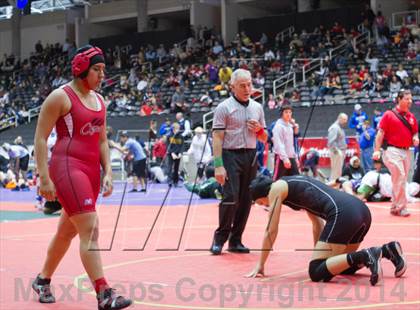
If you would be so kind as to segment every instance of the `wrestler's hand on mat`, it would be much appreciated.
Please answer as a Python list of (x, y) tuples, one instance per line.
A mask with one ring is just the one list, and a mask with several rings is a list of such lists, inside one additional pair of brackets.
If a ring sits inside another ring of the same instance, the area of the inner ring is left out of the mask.
[(46, 199), (48, 201), (54, 201), (56, 198), (56, 190), (54, 185), (51, 179), (49, 178), (48, 178), (44, 180), (41, 179), (39, 191), (40, 195)]
[(245, 275), (245, 277), (250, 278), (265, 277), (264, 272), (264, 267), (261, 267), (259, 263), (257, 263), (257, 264), (253, 270), (249, 273)]
[(215, 170), (215, 177), (217, 182), (223, 186), (227, 178), (227, 174), (225, 169), (222, 165), (221, 167), (216, 167)]
[(113, 189), (112, 176), (108, 175), (105, 175), (103, 178), (103, 192), (102, 196), (105, 197), (110, 196), (112, 193)]

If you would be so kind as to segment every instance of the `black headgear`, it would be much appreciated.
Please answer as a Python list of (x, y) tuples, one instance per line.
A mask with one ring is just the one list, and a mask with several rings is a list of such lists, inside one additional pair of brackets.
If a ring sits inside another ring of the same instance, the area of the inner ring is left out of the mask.
[(210, 166), (207, 166), (205, 169), (205, 174), (207, 179), (208, 179), (215, 176), (215, 171), (214, 167)]
[(252, 181), (249, 187), (251, 195), (253, 201), (255, 201), (260, 198), (267, 197), (269, 193), (271, 186), (273, 182), (272, 179), (269, 178), (263, 175), (259, 175)]

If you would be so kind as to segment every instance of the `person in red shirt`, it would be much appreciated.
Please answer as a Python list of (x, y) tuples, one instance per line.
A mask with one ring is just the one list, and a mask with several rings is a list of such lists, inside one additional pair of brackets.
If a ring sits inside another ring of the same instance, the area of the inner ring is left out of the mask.
[[(106, 197), (112, 194), (112, 174), (106, 130), (106, 109), (102, 96), (95, 92), (104, 78), (105, 62), (103, 54), (99, 48), (88, 45), (77, 50), (72, 62), (73, 80), (49, 94), (42, 105), (36, 129), (34, 142), (35, 146), (36, 162), (40, 179), (40, 194), (50, 202), (58, 198), (63, 209), (56, 233), (49, 246), (46, 259), (41, 271), (33, 282), (32, 287), (38, 295), (40, 303), (55, 303), (55, 298), (50, 287), (51, 277), (70, 246), (73, 238), (79, 234), (81, 260), (97, 294), (98, 309), (122, 309), (131, 305), (132, 301), (116, 294), (108, 285), (104, 277), (98, 242), (99, 230), (96, 203), (100, 188), (100, 167), (104, 170), (103, 183), (103, 196)], [(48, 166), (47, 139), (54, 126), (57, 132), (57, 140)]]
[(416, 147), (419, 145), (418, 126), (416, 118), (409, 110), (412, 104), (412, 93), (408, 90), (401, 90), (397, 96), (397, 104), (396, 108), (385, 112), (378, 126), (378, 130), (375, 142), (373, 157), (374, 160), (379, 160), (381, 155), (380, 150), (384, 138), (388, 143), (388, 148), (384, 151), (383, 160), (390, 172), (393, 186), (391, 214), (393, 215), (406, 217), (410, 215), (407, 209), (406, 184), (411, 162), (411, 154), (409, 149), (412, 145)]
[(154, 161), (158, 164), (160, 165), (163, 161), (166, 155), (167, 150), (166, 141), (166, 136), (162, 136), (153, 146), (152, 154), (153, 160)]

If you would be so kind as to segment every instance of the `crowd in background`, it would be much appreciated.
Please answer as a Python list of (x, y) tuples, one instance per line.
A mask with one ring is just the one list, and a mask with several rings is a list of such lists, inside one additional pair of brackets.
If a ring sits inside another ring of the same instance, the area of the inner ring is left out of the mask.
[[(323, 58), (325, 62), (321, 68), (309, 76), (304, 86), (309, 88), (311, 99), (333, 94), (335, 90), (344, 90), (344, 95), (356, 97), (360, 96), (371, 97), (392, 96), (402, 88), (412, 89), (415, 95), (420, 93), (419, 74), (418, 68), (406, 69), (404, 64), (420, 61), (419, 29), (412, 25), (404, 25), (397, 31), (391, 31), (380, 11), (376, 16), (367, 8), (363, 15), (365, 28), (372, 32), (371, 36), (376, 41), (371, 45), (365, 44), (355, 45), (353, 41), (360, 33), (356, 27), (346, 28), (336, 21), (331, 29), (320, 25), (316, 28), (295, 33), (289, 40), (283, 41), (280, 32), (272, 39), (262, 32), (260, 38), (253, 40), (242, 30), (233, 41), (226, 44), (218, 33), (204, 27), (195, 28), (186, 42), (168, 47), (164, 44), (143, 46), (134, 54), (127, 48), (105, 49), (108, 75), (102, 89), (110, 111), (116, 111), (118, 115), (136, 115), (143, 116), (166, 113), (206, 111), (228, 96), (229, 90), (227, 86), (232, 71), (238, 68), (249, 69), (253, 75), (254, 88), (264, 88), (268, 94), (266, 104), (271, 109), (281, 106), (285, 101), (293, 103), (301, 102), (302, 96), (299, 87), (275, 98), (272, 94), (272, 80), (289, 71), (290, 66), (296, 70), (307, 65), (310, 59)], [(4, 55), (0, 62), (0, 121), (16, 116), (19, 124), (28, 121), (29, 110), (39, 106), (48, 93), (71, 80), (69, 65), (77, 46), (67, 40), (64, 44), (44, 44), (39, 41), (28, 59), (21, 60), (11, 55)], [(395, 48), (405, 52), (398, 67), (385, 61), (388, 56)], [(329, 60), (329, 50), (343, 44), (345, 45), (345, 52)], [(347, 76), (344, 80), (337, 70), (347, 69)], [(354, 61), (365, 62), (357, 66), (351, 65)]]

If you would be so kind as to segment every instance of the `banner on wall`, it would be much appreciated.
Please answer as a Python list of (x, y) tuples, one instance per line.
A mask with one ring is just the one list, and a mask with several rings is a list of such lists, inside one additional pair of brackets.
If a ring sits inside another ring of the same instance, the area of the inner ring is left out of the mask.
[[(330, 163), (329, 150), (327, 146), (327, 141), (328, 141), (326, 137), (316, 137), (314, 138), (305, 138), (302, 146), (302, 140), (304, 139), (299, 138), (300, 154), (301, 159), (311, 148), (316, 149), (320, 155), (319, 164), (320, 168), (330, 168)], [(357, 137), (353, 136), (347, 138), (347, 144), (346, 157), (345, 162), (348, 162), (351, 157), (355, 155), (360, 156), (360, 149)]]

